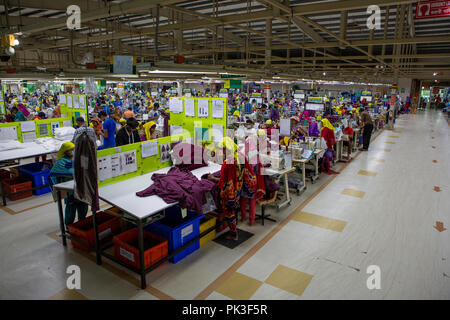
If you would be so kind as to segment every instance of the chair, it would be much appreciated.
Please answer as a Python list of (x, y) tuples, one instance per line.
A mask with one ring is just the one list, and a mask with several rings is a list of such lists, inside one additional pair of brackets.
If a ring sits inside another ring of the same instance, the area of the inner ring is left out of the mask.
[(261, 199), (257, 200), (257, 205), (261, 206), (261, 215), (258, 214), (257, 213), (255, 221), (257, 219), (261, 219), (262, 221), (262, 225), (264, 225), (264, 220), (266, 219), (273, 222), (276, 222), (276, 220), (270, 218), (269, 219), (270, 215), (266, 216), (265, 213), (265, 206), (269, 205), (273, 203), (277, 200), (278, 191), (276, 191), (272, 193), (271, 194), (269, 199)]

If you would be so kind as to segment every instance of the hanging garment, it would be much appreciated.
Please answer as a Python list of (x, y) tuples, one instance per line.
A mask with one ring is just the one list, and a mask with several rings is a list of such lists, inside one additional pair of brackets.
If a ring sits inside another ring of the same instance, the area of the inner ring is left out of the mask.
[(97, 154), (97, 147), (85, 130), (75, 141), (74, 158), (74, 175), (75, 185), (74, 194), (75, 198), (91, 205), (92, 211), (99, 211), (98, 187)]
[(154, 182), (152, 185), (145, 189), (136, 193), (137, 196), (142, 197), (157, 195), (163, 199), (167, 203), (179, 202), (180, 207), (195, 211), (198, 213), (202, 214), (202, 207), (206, 200), (205, 193), (212, 190), (216, 183), (207, 179), (198, 180), (189, 170), (176, 167), (172, 167), (167, 174), (153, 174), (151, 178)]

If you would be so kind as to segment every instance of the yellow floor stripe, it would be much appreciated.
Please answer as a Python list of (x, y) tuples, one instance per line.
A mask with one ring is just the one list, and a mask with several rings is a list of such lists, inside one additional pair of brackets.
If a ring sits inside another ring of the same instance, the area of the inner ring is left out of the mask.
[(391, 138), (399, 138), (399, 136), (395, 136), (392, 135), (387, 137)]
[(265, 282), (266, 283), (296, 295), (301, 296), (309, 284), (313, 277), (314, 276), (282, 265), (279, 265), (272, 273)]
[(358, 171), (359, 176), (360, 175), (371, 176), (375, 176), (378, 174), (375, 172), (368, 171), (362, 170)]
[(391, 149), (380, 149), (381, 151), (390, 152), (391, 152)]
[(215, 290), (217, 292), (234, 300), (246, 300), (250, 299), (263, 283), (263, 282), (247, 276), (238, 272), (235, 272)]
[(357, 190), (349, 189), (345, 188), (341, 193), (341, 194), (355, 197), (362, 198), (364, 197), (365, 193), (365, 192)]
[(396, 144), (396, 142), (386, 141), (388, 142), (384, 142), (387, 144)]
[(338, 232), (342, 232), (345, 227), (347, 222), (340, 220), (330, 218), (305, 212), (301, 212), (296, 214), (292, 219), (296, 221), (330, 230)]
[(48, 299), (50, 300), (88, 300), (87, 298), (76, 290), (71, 290), (66, 288), (64, 289), (53, 296)]
[(370, 160), (378, 162), (383, 163), (386, 161), (384, 159), (372, 158), (368, 159)]

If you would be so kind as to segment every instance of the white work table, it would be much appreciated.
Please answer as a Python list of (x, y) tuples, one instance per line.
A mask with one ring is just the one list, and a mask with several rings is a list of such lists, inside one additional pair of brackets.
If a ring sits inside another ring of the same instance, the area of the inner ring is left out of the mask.
[(1, 151), (0, 156), (0, 161), (6, 161), (18, 159), (22, 159), (36, 156), (45, 154), (54, 153), (59, 150), (53, 149), (49, 149), (45, 148), (41, 145), (35, 142), (29, 142), (27, 143), (23, 143), (24, 148), (19, 148), (5, 151)]
[[(138, 219), (144, 219), (161, 211), (178, 203), (167, 203), (160, 197), (156, 195), (145, 197), (136, 196), (136, 192), (144, 190), (153, 184), (153, 180), (151, 178), (153, 174), (165, 174), (169, 171), (171, 167), (167, 167), (122, 181), (110, 184), (99, 188), (99, 198), (104, 201), (126, 212), (130, 215)], [(220, 165), (210, 162), (208, 166), (193, 170), (192, 172), (199, 180), (205, 174), (213, 173), (221, 169)], [(74, 187), (74, 180), (54, 185), (55, 190), (73, 191)]]
[[(99, 235), (96, 217), (96, 212), (93, 212), (93, 224), (95, 243), (95, 247), (90, 249), (95, 250), (98, 265), (102, 265), (102, 255), (139, 274), (141, 278), (141, 288), (146, 289), (146, 274), (154, 269), (186, 247), (199, 240), (204, 235), (216, 229), (215, 225), (192, 240), (186, 243), (163, 259), (146, 269), (144, 259), (144, 239), (143, 232), (144, 224), (155, 221), (164, 217), (164, 213), (160, 212), (167, 208), (176, 205), (177, 203), (168, 204), (157, 195), (146, 197), (140, 197), (136, 196), (136, 192), (143, 190), (153, 184), (151, 178), (153, 174), (158, 173), (164, 174), (168, 172), (171, 167), (166, 167), (143, 175), (107, 185), (103, 187), (99, 188), (99, 198), (108, 203), (123, 210), (132, 217), (137, 226), (140, 269), (129, 266), (105, 251), (107, 247), (113, 244), (100, 245)], [(81, 240), (70, 234), (66, 234), (62, 204), (62, 192), (74, 190), (74, 180), (54, 185), (57, 196), (57, 201), (61, 233), (63, 245), (67, 245), (67, 238), (80, 243), (86, 246)], [(210, 162), (208, 166), (190, 171), (199, 179), (205, 174), (213, 173), (220, 170), (221, 166)], [(150, 221), (144, 220), (150, 216)]]
[[(35, 142), (29, 142), (25, 143), (21, 143), (24, 148), (20, 148), (2, 151), (0, 153), (0, 162), (6, 161), (17, 160), (48, 154), (55, 153), (60, 149), (58, 148), (54, 148), (52, 149), (46, 148), (42, 145)], [(0, 191), (2, 199), (3, 206), (6, 206), (6, 197), (7, 195), (4, 190), (2, 180), (0, 176)], [(62, 143), (66, 141), (58, 140), (53, 138), (53, 140)]]

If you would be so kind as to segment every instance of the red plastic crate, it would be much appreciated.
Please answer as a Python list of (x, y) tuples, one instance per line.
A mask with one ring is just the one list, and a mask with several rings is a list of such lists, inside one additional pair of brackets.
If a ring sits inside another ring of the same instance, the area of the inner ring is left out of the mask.
[(225, 217), (224, 213), (219, 213), (215, 211), (208, 213), (208, 215), (212, 215), (212, 216), (216, 217), (216, 232), (218, 233), (224, 230), (228, 227), (228, 224), (226, 223), (221, 223), (224, 221)]
[[(100, 244), (108, 243), (112, 239), (114, 235), (120, 233), (120, 218), (110, 214), (101, 211), (96, 213)], [(95, 246), (95, 238), (93, 226), (93, 217), (92, 215), (68, 226), (69, 233), (77, 238), (78, 238), (93, 247)], [(73, 247), (89, 252), (90, 249), (81, 244), (71, 240)]]
[(0, 176), (3, 182), (4, 179), (8, 179), (12, 178), (12, 175), (10, 171), (5, 169), (0, 169)]
[[(137, 228), (134, 228), (118, 235), (113, 238), (114, 245), (115, 257), (124, 262), (140, 270), (140, 255), (137, 243), (138, 237), (138, 232)], [(144, 251), (144, 255), (145, 269), (147, 269), (164, 258), (168, 256), (168, 240), (162, 237), (145, 230), (143, 230), (144, 241), (149, 240), (155, 243), (155, 245), (151, 247)], [(167, 261), (161, 264), (162, 265), (168, 262)]]
[[(8, 179), (2, 180), (3, 182), (4, 192), (8, 194), (26, 190), (32, 188), (32, 181), (29, 180), (23, 177), (16, 177)], [(30, 197), (32, 196), (32, 190), (29, 191), (18, 195), (8, 195), (9, 200), (18, 200)]]

